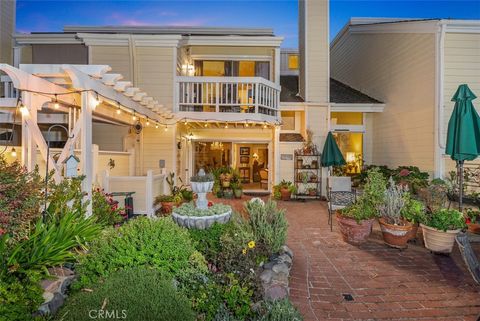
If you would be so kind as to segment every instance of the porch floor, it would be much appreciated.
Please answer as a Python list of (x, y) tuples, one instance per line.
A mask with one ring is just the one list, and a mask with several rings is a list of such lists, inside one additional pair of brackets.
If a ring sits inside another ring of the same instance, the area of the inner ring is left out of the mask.
[[(476, 285), (466, 269), (457, 247), (450, 256), (433, 255), (421, 245), (410, 245), (408, 249), (401, 251), (384, 246), (378, 224), (374, 228), (374, 232), (366, 244), (356, 247), (343, 242), (335, 224), (331, 233), (327, 221), (328, 216), (325, 202), (317, 201), (308, 201), (304, 203), (292, 201), (279, 203), (280, 207), (286, 208), (289, 225), (288, 244), (294, 252), (294, 259), (290, 282), (290, 298), (303, 314), (305, 321), (335, 320), (476, 320), (480, 315), (480, 286)], [(239, 211), (247, 197), (242, 200), (221, 201), (232, 205)], [(473, 243), (474, 250), (480, 256), (480, 243)], [(343, 294), (352, 294), (353, 301), (344, 300)]]

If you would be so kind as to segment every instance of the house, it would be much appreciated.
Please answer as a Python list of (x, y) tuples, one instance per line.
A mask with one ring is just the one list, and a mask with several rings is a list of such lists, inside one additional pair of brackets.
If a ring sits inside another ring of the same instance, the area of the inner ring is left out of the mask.
[[(468, 20), (424, 19), (399, 19), (355, 18), (350, 20), (331, 43), (330, 54), (331, 77), (366, 94), (385, 102), (386, 106), (383, 113), (375, 113), (371, 121), (372, 153), (368, 163), (388, 165), (394, 167), (401, 165), (415, 165), (439, 178), (454, 168), (454, 163), (445, 154), (445, 147), (447, 126), (454, 104), (451, 99), (459, 85), (465, 83), (476, 93), (480, 93), (480, 21)], [(476, 108), (480, 107), (477, 101)]]

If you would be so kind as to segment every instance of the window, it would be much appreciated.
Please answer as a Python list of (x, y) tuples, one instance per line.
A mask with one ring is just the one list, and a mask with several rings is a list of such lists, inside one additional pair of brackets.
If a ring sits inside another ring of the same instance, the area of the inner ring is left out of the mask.
[(288, 68), (292, 70), (298, 69), (299, 67), (299, 58), (298, 54), (289, 54), (288, 57)]
[(331, 124), (334, 125), (363, 125), (363, 113), (359, 112), (332, 112), (331, 115)]
[(348, 174), (352, 174), (359, 173), (363, 164), (363, 133), (355, 132), (334, 132), (333, 135), (342, 154), (347, 163), (346, 166), (346, 170)]
[(230, 77), (261, 77), (270, 80), (270, 63), (266, 61), (224, 61), (202, 60), (197, 60), (195, 63), (195, 76)]

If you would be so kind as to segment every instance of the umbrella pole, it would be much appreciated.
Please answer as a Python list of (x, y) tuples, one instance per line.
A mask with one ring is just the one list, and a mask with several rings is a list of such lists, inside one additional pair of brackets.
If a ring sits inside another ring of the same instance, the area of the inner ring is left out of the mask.
[(464, 161), (458, 161), (457, 165), (458, 169), (459, 188), (459, 211), (462, 212), (463, 210), (463, 191), (464, 171), (463, 164), (464, 166)]

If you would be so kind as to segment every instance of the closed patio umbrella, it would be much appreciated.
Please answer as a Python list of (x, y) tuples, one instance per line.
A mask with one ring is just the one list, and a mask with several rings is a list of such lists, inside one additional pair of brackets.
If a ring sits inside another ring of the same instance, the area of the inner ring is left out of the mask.
[(326, 139), (321, 157), (321, 166), (324, 167), (336, 166), (345, 165), (346, 163), (344, 158), (331, 132), (329, 132)]
[(461, 212), (463, 208), (463, 165), (465, 160), (470, 161), (476, 159), (480, 154), (480, 118), (475, 109), (472, 102), (476, 97), (466, 84), (461, 84), (451, 100), (455, 102), (455, 106), (448, 124), (446, 147), (446, 154), (450, 155), (452, 160), (456, 160), (458, 173), (459, 187), (459, 208)]

